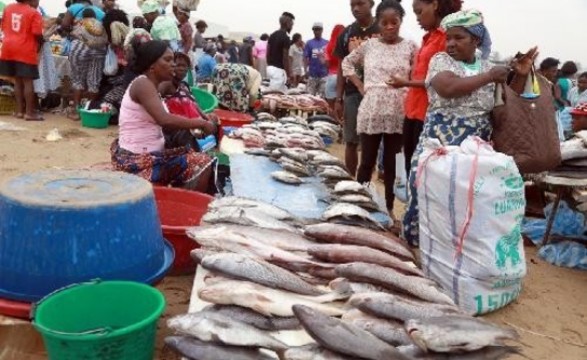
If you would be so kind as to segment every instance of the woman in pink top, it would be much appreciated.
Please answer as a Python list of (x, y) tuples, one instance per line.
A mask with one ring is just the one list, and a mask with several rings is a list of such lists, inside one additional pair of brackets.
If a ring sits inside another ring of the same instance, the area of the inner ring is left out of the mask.
[(111, 147), (112, 163), (116, 170), (128, 172), (142, 177), (157, 185), (169, 185), (181, 187), (188, 185), (207, 184), (210, 174), (207, 168), (212, 161), (208, 155), (194, 152), (190, 147), (170, 149), (166, 149), (162, 128), (191, 129), (201, 129), (207, 134), (216, 133), (216, 124), (202, 119), (190, 119), (170, 114), (164, 106), (157, 89), (161, 82), (172, 80), (174, 73), (174, 55), (165, 41), (150, 41), (136, 49), (136, 58), (134, 66), (135, 73), (142, 74), (131, 83), (123, 98), (119, 118), (119, 139), (115, 140)]
[(253, 51), (253, 55), (256, 60), (256, 66), (257, 70), (261, 73), (263, 79), (267, 79), (267, 58), (266, 60), (267, 50), (268, 38), (269, 38), (268, 34), (264, 34), (260, 36), (260, 41), (256, 42)]

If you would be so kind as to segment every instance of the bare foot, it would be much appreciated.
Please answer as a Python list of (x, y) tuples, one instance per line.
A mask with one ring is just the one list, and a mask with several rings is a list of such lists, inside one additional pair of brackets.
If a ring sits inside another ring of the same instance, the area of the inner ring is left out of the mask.
[(38, 114), (33, 114), (35, 115), (29, 116), (27, 115), (25, 118), (26, 121), (44, 121), (44, 118)]
[(24, 114), (22, 113), (15, 113), (17, 112), (13, 113), (13, 116), (19, 119), (23, 119), (24, 118)]

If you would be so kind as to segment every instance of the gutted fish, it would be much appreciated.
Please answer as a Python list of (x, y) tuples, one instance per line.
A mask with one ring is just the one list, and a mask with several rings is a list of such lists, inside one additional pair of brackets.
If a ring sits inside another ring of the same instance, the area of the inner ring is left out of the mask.
[(376, 228), (382, 230), (386, 229), (365, 210), (357, 206), (352, 204), (342, 203), (337, 203), (326, 209), (322, 216), (323, 220), (327, 221), (334, 222), (341, 220), (352, 223), (358, 220), (367, 222)]

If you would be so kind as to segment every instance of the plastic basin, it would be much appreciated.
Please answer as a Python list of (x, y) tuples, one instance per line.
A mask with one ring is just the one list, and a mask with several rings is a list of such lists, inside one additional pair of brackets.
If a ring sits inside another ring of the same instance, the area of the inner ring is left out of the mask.
[(207, 91), (200, 89), (196, 87), (191, 87), (192, 94), (195, 98), (198, 105), (203, 112), (207, 114), (213, 112), (218, 106), (219, 101), (215, 95)]
[(91, 360), (105, 359), (112, 360), (153, 360), (158, 319), (165, 309), (165, 297), (156, 289), (141, 283), (113, 281), (80, 284), (62, 289), (50, 295), (37, 304), (33, 312), (33, 325), (42, 335), (50, 360), (76, 360), (80, 359)]
[(101, 112), (91, 112), (83, 109), (79, 109), (81, 121), (82, 126), (88, 128), (103, 129), (109, 127), (109, 121), (112, 116), (110, 112), (105, 113)]
[(154, 187), (154, 191), (163, 235), (172, 245), (175, 251), (175, 259), (170, 274), (175, 275), (193, 274), (196, 268), (196, 265), (191, 258), (190, 253), (193, 249), (199, 247), (197, 243), (191, 239), (186, 234), (186, 230), (191, 227), (200, 225), (201, 219), (206, 212), (209, 204), (214, 198), (206, 194), (179, 189), (163, 187)]
[(59, 288), (97, 278), (108, 280), (126, 280), (150, 283), (160, 280), (170, 267), (174, 257), (173, 248), (163, 240), (155, 201), (151, 184), (141, 178), (120, 172), (80, 171), (45, 171), (13, 178), (0, 186), (0, 298), (24, 302), (36, 301)]

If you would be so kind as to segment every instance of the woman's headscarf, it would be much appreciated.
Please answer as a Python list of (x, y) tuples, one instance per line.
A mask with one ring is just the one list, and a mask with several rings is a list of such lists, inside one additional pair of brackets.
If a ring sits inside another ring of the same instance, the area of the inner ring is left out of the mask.
[(168, 42), (153, 40), (141, 45), (136, 49), (136, 53), (134, 65), (133, 70), (136, 74), (142, 74), (146, 72), (150, 67), (158, 61), (169, 48)]
[(491, 52), (492, 41), (488, 30), (484, 24), (483, 15), (477, 10), (464, 10), (449, 15), (444, 18), (441, 23), (441, 26), (445, 31), (454, 27), (464, 27), (467, 31), (480, 40), (479, 48), (481, 51), (483, 59), (487, 59)]
[(146, 0), (140, 7), (142, 15), (158, 12), (160, 12), (161, 7), (159, 3), (155, 0)]

